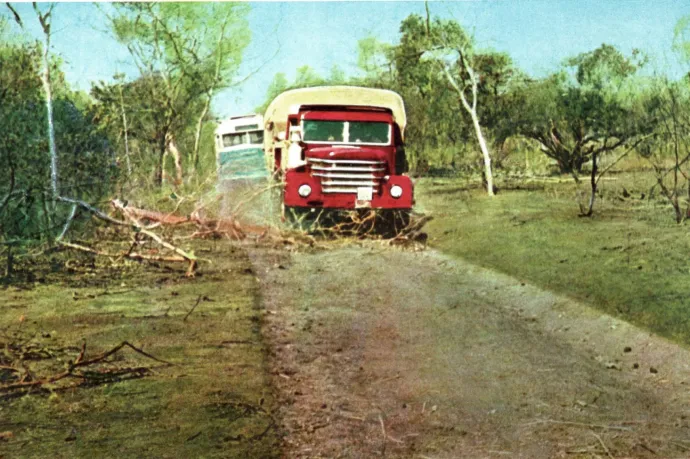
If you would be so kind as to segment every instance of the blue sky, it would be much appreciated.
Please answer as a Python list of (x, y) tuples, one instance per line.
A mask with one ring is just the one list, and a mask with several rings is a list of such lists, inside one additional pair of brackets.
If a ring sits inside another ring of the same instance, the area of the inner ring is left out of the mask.
[[(479, 46), (508, 52), (520, 68), (535, 76), (543, 75), (553, 70), (567, 57), (593, 49), (605, 42), (615, 45), (628, 54), (635, 47), (652, 54), (654, 68), (677, 74), (680, 70), (672, 53), (673, 28), (679, 18), (690, 13), (690, 2), (686, 0), (626, 0), (594, 1), (524, 0), (520, 1), (491, 1), (429, 2), (432, 15), (455, 19), (473, 34)], [(219, 94), (213, 105), (215, 114), (222, 116), (249, 113), (262, 102), (268, 85), (277, 72), (284, 72), (292, 79), (298, 66), (308, 65), (324, 76), (336, 64), (348, 74), (356, 72), (357, 40), (372, 35), (385, 42), (397, 43), (400, 22), (411, 13), (424, 14), (424, 2), (271, 2), (251, 3), (249, 22), (253, 39), (246, 50), (240, 76), (254, 73), (242, 86)], [(74, 88), (89, 90), (92, 81), (111, 80), (114, 73), (123, 71), (134, 78), (136, 70), (130, 62), (128, 52), (105, 33), (105, 22), (97, 7), (90, 3), (60, 3), (55, 7), (53, 51), (63, 57), (65, 75)], [(40, 30), (29, 4), (15, 4), (27, 25), (27, 33), (38, 38)]]

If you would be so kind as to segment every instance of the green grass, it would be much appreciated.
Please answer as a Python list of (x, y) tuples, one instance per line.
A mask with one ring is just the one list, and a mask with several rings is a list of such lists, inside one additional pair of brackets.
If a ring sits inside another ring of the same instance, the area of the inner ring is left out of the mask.
[[(78, 346), (84, 340), (87, 344), (87, 357), (96, 355), (126, 340), (161, 359), (173, 362), (174, 366), (161, 365), (125, 349), (117, 358), (117, 364), (127, 366), (151, 366), (153, 375), (91, 387), (32, 394), (0, 401), (0, 432), (12, 432), (12, 438), (0, 442), (0, 457), (102, 458), (178, 457), (201, 458), (267, 458), (279, 456), (278, 437), (271, 415), (274, 401), (265, 366), (265, 350), (259, 333), (260, 315), (257, 283), (244, 253), (227, 245), (202, 244), (195, 247), (200, 257), (211, 259), (212, 264), (202, 264), (200, 276), (194, 279), (183, 278), (183, 266), (152, 268), (134, 264), (117, 269), (107, 268), (107, 260), (99, 260), (95, 268), (72, 257), (69, 267), (51, 271), (34, 284), (9, 285), (0, 291), (0, 342), (5, 341), (8, 333), (20, 331), (42, 347)], [(184, 317), (200, 297), (205, 297), (185, 322)]]
[[(687, 225), (675, 225), (673, 211), (661, 200), (640, 199), (641, 193), (648, 195), (652, 181), (648, 173), (625, 173), (601, 183), (602, 197), (598, 197), (593, 218), (579, 218), (578, 200), (584, 202), (587, 183), (579, 189), (568, 179), (532, 180), (519, 186), (502, 183), (503, 188), (493, 200), (477, 189), (468, 189), (463, 181), (425, 179), (418, 184), (417, 193), (420, 209), (434, 214), (436, 218), (428, 226), (431, 244), (442, 250), (483, 266), (492, 268), (548, 289), (580, 299), (605, 312), (622, 318), (682, 343), (690, 344), (690, 236)], [(623, 197), (623, 187), (633, 196)]]

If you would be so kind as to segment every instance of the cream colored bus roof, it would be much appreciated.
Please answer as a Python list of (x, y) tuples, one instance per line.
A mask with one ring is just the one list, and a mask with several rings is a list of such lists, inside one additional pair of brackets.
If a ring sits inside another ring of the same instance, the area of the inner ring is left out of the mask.
[(388, 90), (350, 86), (323, 86), (286, 91), (275, 98), (267, 108), (264, 118), (265, 123), (273, 122), (275, 126), (273, 132), (285, 131), (288, 114), (297, 106), (304, 105), (335, 105), (380, 107), (390, 109), (403, 134), (406, 123), (406, 115), (402, 98), (397, 93)]

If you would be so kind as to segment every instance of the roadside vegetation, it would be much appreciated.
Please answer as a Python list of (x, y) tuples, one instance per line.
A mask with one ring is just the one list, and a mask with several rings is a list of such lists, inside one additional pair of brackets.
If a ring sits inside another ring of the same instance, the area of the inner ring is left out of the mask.
[(437, 217), (427, 226), (430, 245), (483, 266), (495, 269), (541, 287), (577, 298), (607, 313), (624, 319), (681, 343), (690, 344), (690, 288), (687, 281), (690, 271), (687, 253), (690, 247), (686, 226), (674, 223), (672, 207), (658, 190), (649, 171), (615, 173), (602, 183), (599, 199), (599, 212), (590, 218), (578, 217), (576, 197), (584, 191), (567, 178), (535, 178), (528, 181), (499, 180), (502, 190), (494, 200), (489, 199), (477, 188), (460, 179), (424, 179), (418, 182), (417, 190), (421, 208)]

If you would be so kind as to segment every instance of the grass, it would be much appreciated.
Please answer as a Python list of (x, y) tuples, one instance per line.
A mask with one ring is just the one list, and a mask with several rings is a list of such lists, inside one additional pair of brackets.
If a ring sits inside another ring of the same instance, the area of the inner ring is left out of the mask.
[[(153, 374), (143, 378), (48, 393), (38, 393), (0, 401), (0, 432), (12, 432), (12, 437), (0, 443), (0, 457), (102, 458), (177, 457), (212, 458), (279, 457), (278, 437), (271, 414), (274, 402), (265, 366), (265, 352), (259, 332), (260, 320), (257, 283), (244, 252), (231, 246), (202, 244), (194, 248), (199, 255), (211, 259), (213, 263), (203, 265), (200, 276), (194, 279), (183, 278), (184, 267), (145, 268), (134, 263), (115, 269), (72, 258), (66, 267), (49, 269), (47, 274), (39, 274), (36, 282), (5, 286), (0, 292), (0, 342), (8, 333), (20, 331), (41, 346), (78, 346), (86, 340), (88, 357), (104, 351), (126, 340), (161, 359), (173, 362), (174, 366), (161, 365), (129, 351), (120, 353), (118, 363), (134, 366), (145, 365), (152, 368)], [(201, 296), (201, 301), (185, 322), (184, 317)]]
[[(663, 200), (647, 199), (653, 179), (648, 172), (616, 174), (600, 184), (602, 196), (598, 198), (593, 218), (579, 218), (578, 200), (584, 202), (587, 184), (576, 187), (571, 179), (535, 179), (518, 185), (502, 183), (503, 188), (493, 200), (480, 190), (468, 188), (462, 180), (424, 179), (417, 186), (419, 208), (433, 213), (436, 218), (428, 226), (431, 245), (485, 267), (492, 268), (548, 289), (580, 299), (607, 313), (617, 316), (684, 344), (690, 344), (690, 237), (686, 225), (675, 225), (673, 212)], [(623, 187), (631, 196), (623, 197)]]

